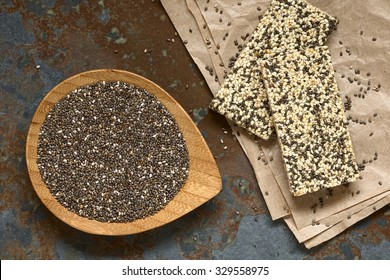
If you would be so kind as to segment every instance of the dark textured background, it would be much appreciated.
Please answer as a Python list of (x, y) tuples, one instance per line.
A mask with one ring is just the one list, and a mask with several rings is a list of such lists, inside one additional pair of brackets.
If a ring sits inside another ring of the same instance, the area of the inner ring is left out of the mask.
[[(211, 94), (202, 76), (191, 59), (159, 1), (141, 1), (25, 0), (0, 0), (0, 259), (224, 259), (390, 259), (390, 206), (386, 207), (325, 244), (309, 250), (298, 243), (282, 221), (272, 222), (258, 187), (251, 167), (238, 143), (231, 134), (224, 134), (222, 128), (228, 129), (228, 125), (222, 117), (207, 109)], [(188, 111), (192, 110), (193, 120), (197, 123), (217, 161), (223, 180), (223, 191), (214, 199), (182, 218), (161, 228), (135, 235), (120, 237), (107, 237), (90, 235), (72, 228), (60, 221), (45, 208), (33, 190), (27, 173), (24, 150), (28, 127), (34, 112), (42, 98), (57, 84), (66, 78), (80, 72), (99, 68), (117, 68), (134, 72), (152, 80), (164, 88)], [(225, 144), (219, 143), (222, 137)], [(174, 42), (167, 42), (174, 37)]]

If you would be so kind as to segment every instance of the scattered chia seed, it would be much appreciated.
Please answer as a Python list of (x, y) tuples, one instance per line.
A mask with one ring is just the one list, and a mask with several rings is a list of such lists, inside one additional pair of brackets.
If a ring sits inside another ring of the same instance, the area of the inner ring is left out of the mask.
[(174, 119), (161, 102), (144, 89), (122, 82), (102, 82), (81, 87), (71, 92), (56, 104), (48, 114), (41, 128), (38, 143), (38, 157), (37, 161), (40, 173), (51, 193), (64, 207), (82, 217), (103, 222), (128, 222), (147, 217), (159, 211), (171, 201), (185, 183), (188, 175), (189, 159), (185, 141)]

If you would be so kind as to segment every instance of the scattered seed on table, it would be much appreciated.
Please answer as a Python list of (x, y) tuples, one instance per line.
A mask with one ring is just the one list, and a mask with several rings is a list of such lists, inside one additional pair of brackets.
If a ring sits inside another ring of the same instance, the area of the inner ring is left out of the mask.
[(374, 36), (372, 39), (372, 41), (376, 41), (377, 40)]
[(48, 114), (41, 128), (38, 141), (38, 153), (37, 164), (43, 180), (51, 193), (64, 207), (82, 217), (103, 222), (127, 222), (147, 217), (159, 211), (173, 199), (185, 182), (188, 176), (189, 160), (185, 141), (174, 119), (161, 102), (144, 89), (122, 82), (104, 81), (81, 87), (71, 92), (56, 104)]

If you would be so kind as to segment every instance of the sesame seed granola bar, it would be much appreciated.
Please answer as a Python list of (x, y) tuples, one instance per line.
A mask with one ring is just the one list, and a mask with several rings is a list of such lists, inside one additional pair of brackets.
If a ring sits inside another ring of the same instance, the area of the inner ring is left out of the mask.
[(223, 83), (220, 90), (210, 104), (210, 108), (218, 112), (250, 132), (264, 139), (268, 139), (274, 130), (270, 117), (268, 100), (261, 72), (261, 62), (274, 53), (281, 52), (294, 48), (298, 49), (312, 46), (323, 45), (338, 21), (334, 18), (303, 0), (272, 0), (268, 9), (261, 19), (250, 40), (239, 56)]
[(356, 180), (358, 176), (358, 170), (348, 129), (345, 123), (345, 117), (342, 103), (336, 82), (329, 49), (325, 46), (278, 54), (263, 64), (264, 79), (272, 115), (283, 157), (291, 192), (295, 196), (316, 191), (320, 189), (333, 187)]

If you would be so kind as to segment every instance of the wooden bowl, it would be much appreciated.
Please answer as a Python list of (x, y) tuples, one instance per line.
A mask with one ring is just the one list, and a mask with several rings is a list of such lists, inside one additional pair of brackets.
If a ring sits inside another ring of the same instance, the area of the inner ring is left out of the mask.
[[(221, 178), (214, 159), (205, 141), (194, 123), (181, 106), (163, 89), (151, 81), (136, 74), (125, 71), (109, 69), (101, 69), (78, 74), (62, 82), (50, 91), (44, 98), (34, 114), (28, 133), (26, 147), (26, 158), (29, 175), (33, 186), (37, 194), (45, 206), (62, 221), (75, 228), (88, 233), (103, 235), (124, 235), (142, 232), (164, 225), (182, 216), (203, 204), (219, 193), (221, 189)], [(156, 96), (165, 106), (175, 119), (185, 139), (189, 155), (189, 173), (186, 183), (175, 197), (161, 210), (155, 214), (146, 218), (124, 223), (109, 223), (92, 220), (82, 217), (70, 211), (59, 203), (51, 194), (47, 186), (42, 180), (37, 163), (37, 151), (39, 132), (47, 114), (54, 105), (71, 91), (82, 86), (103, 81), (123, 81), (145, 89)]]

